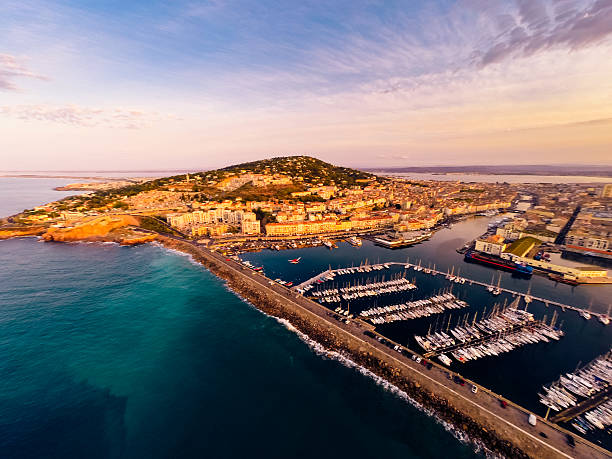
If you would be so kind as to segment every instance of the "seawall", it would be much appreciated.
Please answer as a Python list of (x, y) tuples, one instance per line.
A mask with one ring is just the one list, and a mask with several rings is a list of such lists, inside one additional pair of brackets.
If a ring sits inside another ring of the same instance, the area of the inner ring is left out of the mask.
[[(330, 318), (329, 312), (320, 306), (280, 286), (268, 284), (268, 279), (224, 258), (218, 254), (184, 241), (163, 237), (158, 241), (167, 247), (187, 253), (217, 276), (227, 281), (229, 287), (265, 313), (289, 321), (294, 327), (329, 350), (338, 352), (396, 386), (426, 408), (436, 412), (440, 417), (468, 435), (475, 442), (481, 444), (493, 452), (508, 457), (535, 457), (542, 458), (565, 457), (610, 457), (604, 450), (577, 438), (575, 450), (565, 444), (564, 434), (553, 426), (543, 422), (536, 428), (528, 427), (525, 413), (511, 405), (500, 414), (499, 400), (491, 396), (489, 401), (483, 389), (479, 394), (480, 399), (475, 403), (459, 392), (466, 389), (435, 378), (433, 373), (401, 356), (396, 357), (387, 348), (363, 335), (364, 328), (356, 322), (346, 325)], [(551, 438), (545, 442), (537, 433), (545, 429)]]

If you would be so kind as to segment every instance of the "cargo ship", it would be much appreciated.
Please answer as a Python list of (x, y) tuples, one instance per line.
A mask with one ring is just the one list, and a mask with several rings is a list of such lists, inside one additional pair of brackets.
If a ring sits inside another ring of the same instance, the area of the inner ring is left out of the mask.
[(533, 267), (523, 264), (516, 263), (510, 260), (503, 259), (498, 257), (483, 253), (470, 250), (471, 251), (466, 252), (464, 257), (465, 261), (472, 262), (476, 262), (512, 272), (515, 273), (526, 276), (531, 276), (533, 273)]

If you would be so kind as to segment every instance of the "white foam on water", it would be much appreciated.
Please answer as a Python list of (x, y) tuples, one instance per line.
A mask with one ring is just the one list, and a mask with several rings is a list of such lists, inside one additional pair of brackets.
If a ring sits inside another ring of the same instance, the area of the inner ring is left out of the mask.
[[(296, 328), (288, 320), (270, 315), (261, 310), (241, 295), (230, 288), (226, 280), (219, 278), (223, 283), (224, 288), (254, 309), (265, 316), (272, 318), (284, 326), (285, 328), (294, 333), (313, 350), (316, 355), (334, 360), (349, 368), (356, 370), (361, 374), (373, 380), (378, 385), (432, 418), (441, 425), (445, 430), (453, 435), (460, 443), (473, 445), (475, 453), (485, 454), (486, 457), (494, 459), (504, 457), (490, 451), (486, 446), (479, 441), (471, 438), (464, 432), (445, 420), (434, 411), (425, 407), (399, 388), (383, 378), (366, 368), (358, 364), (349, 358), (337, 352), (326, 349), (323, 345), (312, 339), (307, 335)], [(191, 263), (209, 271), (204, 265), (196, 261), (192, 255), (178, 250), (166, 247), (162, 244), (153, 241), (152, 244), (160, 247), (169, 252), (183, 256), (188, 258)]]
[(448, 432), (452, 434), (460, 443), (473, 445), (475, 453), (482, 453), (489, 458), (495, 459), (503, 457), (494, 453), (486, 448), (486, 446), (479, 441), (472, 439), (464, 432), (442, 418), (434, 411), (425, 407), (421, 404), (412, 398), (405, 392), (385, 379), (377, 375), (370, 370), (358, 364), (349, 358), (335, 351), (328, 350), (324, 346), (293, 326), (289, 320), (270, 315), (259, 309), (246, 299), (236, 292), (235, 292), (224, 282), (225, 288), (244, 302), (262, 314), (275, 320), (281, 324), (287, 329), (295, 334), (313, 350), (316, 355), (334, 360), (349, 368), (356, 370), (361, 374), (375, 381), (376, 384), (434, 419)]

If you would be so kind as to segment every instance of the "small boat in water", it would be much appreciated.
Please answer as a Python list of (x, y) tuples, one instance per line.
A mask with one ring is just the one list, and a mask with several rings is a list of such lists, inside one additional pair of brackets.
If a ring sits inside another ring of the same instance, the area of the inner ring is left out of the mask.
[(298, 264), (300, 262), (301, 258), (302, 257), (297, 257), (299, 258), (287, 260), (291, 263), (294, 264)]
[(580, 312), (581, 318), (582, 316), (585, 320), (589, 320), (591, 319), (591, 315), (588, 311), (584, 310)]
[(609, 325), (610, 323), (610, 309), (611, 307), (609, 305), (607, 313), (604, 315), (600, 315), (599, 318), (600, 322), (605, 325)]
[(354, 236), (347, 239), (347, 241), (353, 246), (358, 247), (362, 245), (362, 240)]

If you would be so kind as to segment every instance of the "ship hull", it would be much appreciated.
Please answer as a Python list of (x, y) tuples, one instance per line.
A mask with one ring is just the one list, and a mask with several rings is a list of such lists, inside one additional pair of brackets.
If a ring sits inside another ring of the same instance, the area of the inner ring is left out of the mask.
[(468, 251), (463, 258), (468, 262), (473, 262), (489, 266), (511, 272), (518, 275), (530, 277), (533, 274), (531, 267), (520, 266), (513, 262), (495, 257), (495, 258), (474, 253), (475, 252)]

